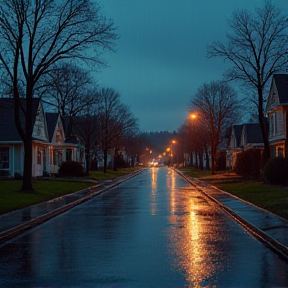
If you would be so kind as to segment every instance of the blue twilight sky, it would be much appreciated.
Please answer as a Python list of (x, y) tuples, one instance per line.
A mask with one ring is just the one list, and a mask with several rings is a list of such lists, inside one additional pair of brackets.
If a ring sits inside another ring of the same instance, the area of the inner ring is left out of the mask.
[[(96, 75), (101, 87), (111, 87), (120, 93), (122, 102), (128, 105), (133, 113), (139, 120), (140, 129), (144, 131), (176, 131), (183, 123), (188, 114), (188, 104), (192, 96), (203, 83), (221, 79), (223, 73), (227, 67), (222, 59), (206, 59), (206, 46), (216, 40), (224, 41), (228, 27), (227, 20), (236, 9), (246, 8), (252, 11), (257, 7), (263, 7), (266, 0), (115, 0), (98, 0), (103, 9), (104, 15), (113, 19), (118, 29), (119, 40), (117, 42), (116, 53), (109, 53), (102, 55), (108, 66)], [(272, 4), (280, 7), (288, 16), (288, 0), (271, 0)]]

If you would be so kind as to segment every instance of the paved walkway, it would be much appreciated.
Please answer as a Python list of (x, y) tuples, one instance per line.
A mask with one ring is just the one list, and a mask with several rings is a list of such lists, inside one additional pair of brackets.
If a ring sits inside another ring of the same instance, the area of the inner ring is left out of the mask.
[[(192, 185), (203, 192), (204, 194), (219, 205), (237, 221), (262, 241), (266, 243), (271, 248), (288, 260), (288, 221), (275, 215), (216, 188), (202, 181), (186, 177), (178, 171), (177, 172), (181, 175)], [(36, 205), (9, 213), (0, 216), (0, 243), (3, 243), (23, 232), (55, 216), (116, 186), (141, 172), (141, 171), (115, 179), (112, 181), (100, 181), (99, 184), (90, 188), (83, 190)]]

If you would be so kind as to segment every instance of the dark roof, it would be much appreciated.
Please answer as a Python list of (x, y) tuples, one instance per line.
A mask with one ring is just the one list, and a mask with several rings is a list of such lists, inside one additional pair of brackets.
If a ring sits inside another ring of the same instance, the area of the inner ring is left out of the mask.
[[(12, 98), (0, 98), (0, 141), (22, 141), (22, 140), (16, 128), (14, 117), (14, 99)], [(33, 98), (32, 102), (33, 108), (33, 123), (35, 121), (40, 100), (37, 98)], [(21, 99), (21, 104), (25, 112), (26, 109), (25, 100), (26, 99)], [(23, 124), (24, 122), (24, 115), (22, 112), (20, 116), (21, 118)]]
[(240, 147), (241, 145), (241, 141), (242, 131), (243, 125), (233, 125), (234, 134), (236, 141), (236, 147)]
[(263, 138), (261, 130), (260, 125), (259, 123), (248, 123), (243, 125), (245, 125), (246, 134), (246, 138), (247, 144), (250, 143), (263, 143)]
[(274, 78), (278, 93), (279, 97), (280, 104), (283, 103), (288, 103), (288, 74), (274, 74), (273, 77)]
[(53, 136), (56, 126), (59, 115), (58, 113), (47, 113), (45, 114), (46, 118), (47, 128), (48, 130), (49, 142), (51, 142), (53, 137)]

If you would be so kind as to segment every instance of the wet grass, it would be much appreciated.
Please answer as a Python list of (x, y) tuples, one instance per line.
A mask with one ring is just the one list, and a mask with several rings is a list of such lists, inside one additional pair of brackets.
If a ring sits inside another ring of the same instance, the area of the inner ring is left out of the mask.
[(200, 171), (196, 169), (188, 167), (184, 167), (179, 169), (184, 175), (194, 178), (200, 178), (207, 177), (211, 175), (211, 172), (209, 171)]
[(216, 184), (215, 186), (222, 190), (226, 191), (238, 197), (254, 204), (284, 218), (288, 219), (288, 188), (279, 186), (268, 185), (260, 182), (247, 182), (243, 181), (238, 183)]
[(238, 197), (255, 205), (262, 208), (267, 210), (288, 220), (288, 187), (276, 186), (272, 185), (268, 185), (262, 182), (244, 180), (236, 175), (232, 173), (220, 173), (212, 176), (210, 172), (205, 172), (197, 171), (191, 168), (181, 168), (182, 173), (191, 177), (196, 178), (202, 178), (200, 179), (206, 181), (210, 184), (215, 186), (220, 189)]
[(0, 180), (0, 214), (2, 214), (15, 210), (37, 204), (46, 201), (81, 190), (98, 184), (96, 180), (114, 179), (117, 177), (125, 175), (134, 171), (136, 169), (128, 168), (126, 169), (119, 169), (118, 171), (108, 170), (106, 174), (101, 171), (96, 171), (90, 172), (90, 179), (72, 178), (68, 179), (54, 178), (48, 178), (33, 181), (33, 187), (35, 191), (31, 193), (21, 191), (22, 180)]
[(119, 169), (116, 171), (109, 169), (105, 172), (107, 173), (103, 173), (103, 171), (90, 171), (90, 173), (89, 173), (91, 178), (99, 180), (105, 180), (114, 179), (120, 176), (123, 176), (137, 170), (139, 168), (122, 168), (124, 169)]
[(96, 184), (91, 182), (84, 182), (52, 181), (54, 180), (46, 181), (33, 181), (33, 187), (35, 191), (30, 193), (21, 191), (22, 181), (18, 180), (0, 180), (0, 215), (14, 210), (33, 205), (77, 191), (84, 189)]

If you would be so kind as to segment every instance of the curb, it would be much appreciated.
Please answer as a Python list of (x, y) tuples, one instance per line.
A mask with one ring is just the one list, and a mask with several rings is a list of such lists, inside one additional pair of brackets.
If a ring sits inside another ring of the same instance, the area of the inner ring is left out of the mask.
[[(215, 203), (230, 216), (249, 232), (259, 240), (265, 244), (271, 249), (283, 257), (288, 261), (288, 247), (287, 247), (276, 240), (271, 236), (266, 233), (265, 232), (249, 222), (232, 210), (204, 191), (203, 187), (199, 186), (193, 182), (191, 178), (186, 176), (181, 172), (175, 169), (176, 172), (191, 185), (195, 187), (207, 197)], [(248, 202), (241, 199), (237, 197), (234, 197), (238, 200), (248, 203)], [(266, 211), (266, 210), (262, 208), (258, 208), (258, 207), (252, 204), (252, 206), (256, 207), (261, 210)], [(215, 187), (219, 192), (228, 193), (221, 190)], [(211, 186), (214, 190), (213, 186), (209, 185), (210, 188)], [(196, 181), (201, 181), (200, 179)]]
[[(74, 207), (91, 199), (109, 190), (130, 179), (141, 173), (144, 170), (142, 169), (120, 177), (112, 180), (111, 185), (97, 191), (89, 193), (90, 194), (63, 206), (55, 209), (52, 211), (37, 217), (17, 226), (0, 233), (0, 245), (30, 229), (37, 226), (54, 217), (58, 216), (58, 215), (67, 211)], [(92, 191), (100, 185), (96, 185), (86, 189), (74, 192), (61, 197), (70, 196), (76, 194), (82, 191), (88, 190)], [(60, 197), (56, 198), (48, 201), (47, 202), (62, 198)]]

